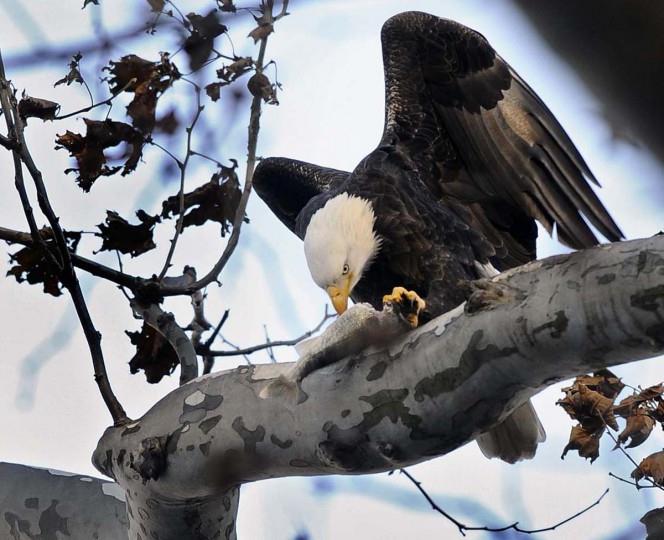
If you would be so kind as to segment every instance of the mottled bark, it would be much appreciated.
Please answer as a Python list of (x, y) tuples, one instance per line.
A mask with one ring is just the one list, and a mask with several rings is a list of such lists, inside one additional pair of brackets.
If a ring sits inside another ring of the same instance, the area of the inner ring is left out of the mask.
[[(655, 356), (664, 352), (664, 236), (613, 244), (531, 263), (479, 284), (467, 303), (384, 347), (370, 347), (310, 373), (301, 383), (298, 395), (263, 390), (294, 371), (292, 363), (248, 366), (200, 377), (170, 393), (134, 424), (105, 430), (93, 459), (96, 466), (132, 493), (130, 518), (133, 533), (156, 522), (142, 516), (153, 507), (161, 517), (165, 508), (177, 507), (194, 511), (188, 522), (211, 524), (215, 518), (223, 520), (222, 537), (235, 535), (232, 529), (236, 499), (222, 505), (234, 485), (280, 476), (372, 473), (410, 465), (450, 452), (496, 424), (535, 393), (553, 383), (592, 370)], [(162, 529), (158, 538), (179, 538), (168, 533)], [(191, 538), (215, 538), (206, 532)]]
[(126, 514), (124, 490), (115, 483), (90, 477), (8, 463), (0, 463), (0, 538), (10, 540), (57, 540), (65, 538), (80, 539), (127, 540), (128, 519)]

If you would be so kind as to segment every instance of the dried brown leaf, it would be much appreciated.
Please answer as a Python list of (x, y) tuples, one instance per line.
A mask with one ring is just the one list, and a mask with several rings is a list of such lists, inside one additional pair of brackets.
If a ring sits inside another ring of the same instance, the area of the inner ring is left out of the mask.
[(65, 84), (68, 86), (74, 82), (81, 83), (85, 82), (80, 72), (80, 67), (79, 65), (83, 55), (79, 52), (73, 56), (69, 64), (70, 69), (66, 76), (54, 83), (54, 86), (57, 86), (61, 84)]
[[(14, 265), (7, 271), (7, 276), (12, 275), (19, 283), (26, 281), (30, 284), (43, 283), (43, 292), (59, 297), (63, 286), (60, 277), (60, 270), (39, 244), (25, 247), (10, 255), (10, 260)], [(45, 227), (40, 230), (40, 235), (45, 242), (47, 248), (53, 253), (59, 253), (52, 229)], [(65, 237), (70, 251), (75, 252), (81, 237), (81, 233), (65, 231)]]
[(575, 383), (583, 384), (592, 390), (596, 391), (605, 396), (611, 399), (615, 399), (620, 393), (624, 387), (624, 385), (619, 378), (610, 371), (606, 369), (595, 372), (591, 375), (586, 375), (580, 376), (575, 379)]
[[(223, 237), (230, 230), (241, 195), (239, 184), (235, 170), (237, 164), (234, 160), (230, 160), (234, 163), (233, 167), (223, 167), (221, 171), (213, 175), (210, 181), (184, 196), (184, 212), (183, 227), (194, 226), (199, 226), (208, 221), (216, 221), (222, 225), (221, 233)], [(162, 203), (162, 217), (166, 218), (179, 214), (180, 204), (180, 196), (175, 194)]]
[(637, 468), (631, 473), (631, 477), (637, 481), (647, 476), (660, 486), (664, 486), (664, 451), (660, 451), (650, 455), (643, 459)]
[(161, 12), (164, 8), (165, 4), (165, 0), (147, 0), (148, 4), (149, 4), (152, 11), (157, 13)]
[(202, 67), (208, 59), (214, 47), (214, 38), (227, 31), (227, 27), (220, 23), (216, 9), (212, 10), (206, 16), (202, 16), (195, 13), (190, 13), (186, 16), (191, 25), (191, 32), (182, 46), (189, 57), (190, 68), (194, 71)]
[(619, 416), (627, 417), (632, 414), (636, 409), (645, 404), (649, 408), (656, 409), (658, 405), (661, 401), (664, 390), (664, 384), (659, 384), (654, 386), (649, 387), (622, 400), (619, 404), (615, 406), (614, 411)]
[(249, 33), (247, 37), (253, 38), (255, 44), (262, 39), (263, 39), (270, 35), (274, 30), (273, 24), (269, 22), (265, 23), (261, 23)]
[(136, 352), (129, 363), (131, 374), (137, 374), (139, 370), (143, 370), (146, 376), (147, 382), (152, 384), (157, 383), (166, 375), (170, 375), (179, 363), (177, 353), (166, 339), (150, 325), (144, 323), (140, 332), (133, 332), (125, 331), (129, 338), (132, 344), (136, 346)]
[(155, 248), (156, 246), (153, 240), (153, 232), (155, 224), (160, 221), (160, 216), (151, 216), (142, 210), (139, 210), (136, 214), (141, 223), (136, 225), (131, 224), (116, 212), (112, 211), (107, 211), (107, 216), (104, 223), (97, 225), (101, 232), (98, 234), (103, 240), (100, 251), (104, 251), (117, 250), (125, 254), (129, 253), (134, 257)]
[[(125, 123), (110, 120), (100, 121), (84, 119), (86, 126), (86, 132), (85, 136), (68, 131), (56, 139), (56, 149), (66, 148), (77, 161), (78, 168), (67, 169), (65, 173), (78, 172), (77, 182), (84, 191), (89, 191), (95, 180), (101, 176), (111, 176), (122, 169), (122, 176), (128, 174), (135, 169), (141, 156), (144, 142), (142, 135), (131, 126)], [(104, 149), (116, 146), (123, 142), (131, 146), (131, 151), (123, 166), (109, 167), (106, 163), (107, 159), (104, 153)]]
[(598, 420), (602, 420), (615, 431), (619, 428), (613, 412), (613, 400), (589, 388), (583, 384), (576, 382), (573, 386), (565, 389), (566, 397), (557, 402), (567, 413), (570, 417), (579, 421), (583, 425), (587, 427), (591, 425), (596, 426)]
[(650, 435), (655, 424), (655, 420), (648, 415), (647, 411), (641, 408), (635, 410), (633, 414), (628, 417), (624, 430), (619, 434), (616, 449), (620, 444), (624, 444), (631, 437), (630, 443), (626, 447), (630, 448), (638, 446), (644, 442)]
[(664, 536), (664, 508), (659, 508), (648, 511), (639, 521), (645, 525), (647, 534), (646, 540), (661, 540)]
[(111, 90), (114, 94), (122, 91), (134, 93), (134, 98), (127, 107), (127, 113), (132, 119), (133, 126), (146, 134), (150, 134), (155, 125), (155, 117), (158, 99), (181, 75), (166, 53), (162, 54), (159, 62), (152, 62), (133, 54), (122, 57), (118, 62), (110, 61), (110, 67), (105, 68), (110, 75), (108, 80)]
[(225, 85), (225, 83), (214, 82), (216, 83), (211, 83), (205, 86), (206, 93), (212, 101), (217, 102), (220, 98), (220, 93), (221, 87)]
[(604, 430), (603, 426), (600, 432), (596, 433), (586, 431), (583, 426), (579, 424), (573, 427), (570, 434), (569, 442), (565, 447), (561, 456), (562, 460), (570, 450), (577, 450), (580, 456), (584, 458), (589, 459), (593, 462), (599, 457), (599, 450), (600, 438)]
[(54, 120), (61, 106), (56, 102), (24, 95), (18, 104), (18, 111), (20, 115), (24, 120), (30, 117), (39, 118), (43, 120)]

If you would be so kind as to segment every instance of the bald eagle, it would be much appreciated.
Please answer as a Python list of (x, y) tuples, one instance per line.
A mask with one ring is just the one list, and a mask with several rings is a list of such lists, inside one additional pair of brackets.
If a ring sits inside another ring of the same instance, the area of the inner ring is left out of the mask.
[[(383, 297), (398, 285), (418, 294), (427, 304), (420, 318), (424, 322), (455, 307), (467, 299), (469, 282), (525, 263), (536, 258), (537, 221), (566, 245), (579, 250), (598, 243), (589, 223), (611, 242), (622, 238), (622, 233), (587, 182), (598, 184), (586, 163), (554, 116), (526, 82), (497, 54), (482, 35), (458, 23), (421, 12), (405, 12), (388, 19), (381, 30), (386, 94), (384, 133), (378, 145), (351, 173), (284, 158), (262, 159), (254, 174), (254, 188), (279, 219), (304, 241), (305, 255), (313, 280), (328, 293), (337, 312), (345, 311), (348, 297), (381, 308)], [(501, 424), (476, 439), (485, 455), (511, 462), (532, 457), (545, 434), (530, 401), (519, 408)]]

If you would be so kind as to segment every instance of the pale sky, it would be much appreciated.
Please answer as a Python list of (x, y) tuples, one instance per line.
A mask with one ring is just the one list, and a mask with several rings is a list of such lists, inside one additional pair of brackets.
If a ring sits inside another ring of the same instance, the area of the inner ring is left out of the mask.
[[(282, 88), (279, 107), (265, 107), (258, 150), (261, 156), (282, 155), (350, 171), (380, 138), (383, 119), (383, 88), (379, 33), (382, 22), (407, 7), (460, 21), (480, 31), (549, 105), (604, 186), (599, 195), (629, 238), (651, 235), (662, 229), (662, 170), (651, 156), (628, 144), (612, 140), (599, 105), (576, 77), (539, 38), (508, 1), (468, 0), (292, 1), (289, 16), (279, 22), (268, 44), (267, 59), (276, 59)], [(0, 371), (0, 460), (97, 475), (89, 456), (110, 419), (94, 384), (88, 350), (67, 296), (47, 297), (38, 287), (0, 279), (0, 344), (3, 355)], [(525, 526), (543, 527), (559, 521), (591, 503), (609, 486), (612, 491), (598, 508), (542, 538), (616, 538), (648, 510), (663, 505), (664, 499), (655, 489), (639, 492), (608, 477), (608, 471), (627, 477), (634, 467), (603, 441), (601, 457), (592, 466), (571, 452), (563, 462), (559, 458), (573, 424), (556, 405), (562, 384), (538, 394), (534, 401), (548, 436), (534, 460), (514, 466), (484, 459), (474, 444), (410, 469), (442, 506), (465, 522), (498, 525), (518, 520)], [(237, 534), (244, 539), (289, 539), (305, 531), (314, 539), (361, 538), (368, 540), (407, 538), (455, 538), (456, 529), (432, 510), (401, 474), (365, 477), (289, 478), (243, 486)], [(326, 298), (309, 277), (300, 241), (282, 226), (259, 199), (253, 198), (237, 252), (221, 277), (222, 287), (208, 287), (207, 316), (213, 324), (227, 307), (232, 310), (223, 335), (242, 346), (264, 342), (264, 325), (273, 339), (291, 338), (318, 324)], [(161, 169), (162, 155), (151, 149), (135, 175), (100, 179), (86, 195), (61, 171), (72, 165), (65, 151), (53, 152), (55, 133), (80, 130), (83, 123), (72, 119), (54, 124), (30, 121), (28, 132), (31, 147), (65, 227), (93, 230), (108, 207), (129, 218), (139, 207), (156, 214), (164, 197), (177, 192), (177, 178)], [(81, 11), (82, 0), (64, 2), (0, 0), (0, 7), (18, 16), (0, 18), (0, 46), (6, 61), (40, 41), (58, 45), (91, 35), (95, 9), (110, 31), (124, 28), (139, 2), (107, 0)], [(156, 385), (148, 385), (142, 375), (130, 376), (127, 364), (134, 351), (123, 331), (138, 329), (124, 298), (113, 285), (88, 279), (80, 272), (92, 316), (101, 333), (111, 381), (129, 416), (139, 417), (157, 400), (177, 385), (177, 373)], [(68, 71), (65, 62), (35, 71), (10, 65), (8, 74), (20, 90), (61, 103), (65, 112), (87, 104), (83, 89), (52, 85)], [(205, 273), (224, 247), (215, 225), (185, 232), (174, 259), (176, 270), (188, 263)], [(0, 152), (0, 170), (5, 180), (0, 195), (0, 226), (27, 229), (13, 187), (13, 174), (8, 152)], [(135, 261), (125, 260), (127, 272), (148, 275), (161, 268), (174, 222), (158, 226), (158, 249)], [(225, 143), (214, 155), (220, 160), (236, 157), (242, 164), (246, 142), (246, 110), (225, 137)], [(614, 370), (631, 384), (650, 385), (663, 379), (656, 359)], [(228, 130), (229, 109), (223, 92), (218, 105), (205, 100), (209, 129)], [(160, 37), (142, 41), (139, 51), (132, 44), (113, 51), (114, 58), (133, 51), (150, 59), (172, 43)], [(229, 21), (237, 53), (252, 54), (248, 23)], [(649, 442), (631, 452), (637, 461), (664, 446), (660, 429)], [(165, 303), (184, 326), (192, 316), (186, 298)], [(188, 189), (207, 180), (213, 170), (198, 160), (188, 179)], [(191, 102), (185, 84), (170, 97), (186, 120)], [(101, 244), (97, 238), (85, 234), (80, 252), (90, 255)], [(544, 237), (540, 243), (541, 256), (563, 251), (561, 246)], [(205, 10), (207, 2), (179, 2), (182, 11)], [(243, 359), (219, 359), (218, 369), (233, 367)], [(278, 360), (294, 360), (294, 351), (277, 349)], [(18, 7), (30, 14), (37, 24), (26, 25)], [(123, 121), (122, 105), (117, 105), (110, 116)], [(99, 260), (114, 266), (114, 256), (99, 253)], [(9, 268), (5, 254), (0, 257), (0, 276)], [(101, 59), (92, 56), (83, 62), (92, 69)], [(179, 156), (184, 152), (181, 140), (171, 146)], [(252, 356), (254, 362), (270, 361), (261, 354)], [(175, 58), (185, 72), (184, 57)], [(93, 88), (101, 98), (104, 85)]]

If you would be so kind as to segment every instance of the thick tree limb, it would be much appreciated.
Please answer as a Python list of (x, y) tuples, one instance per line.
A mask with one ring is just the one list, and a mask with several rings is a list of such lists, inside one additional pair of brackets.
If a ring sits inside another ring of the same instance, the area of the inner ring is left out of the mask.
[(80, 539), (127, 540), (128, 523), (124, 491), (115, 483), (85, 476), (7, 463), (0, 463), (0, 507), (2, 511), (0, 522), (0, 539), (48, 539), (65, 538)]
[[(241, 483), (281, 476), (372, 473), (398, 468), (443, 455), (473, 440), (480, 433), (493, 427), (534, 394), (555, 382), (587, 372), (664, 353), (664, 235), (609, 245), (535, 262), (497, 276), (477, 289), (466, 304), (412, 332), (386, 348), (368, 348), (309, 374), (300, 384), (305, 400), (261, 391), (292, 370), (292, 363), (246, 366), (196, 379), (167, 395), (140, 420), (123, 428), (109, 428), (102, 437), (93, 458), (96, 467), (144, 500), (154, 499), (154, 507), (165, 513), (168, 504), (188, 505), (222, 497), (225, 491)], [(135, 513), (130, 519), (134, 528), (145, 522)]]

